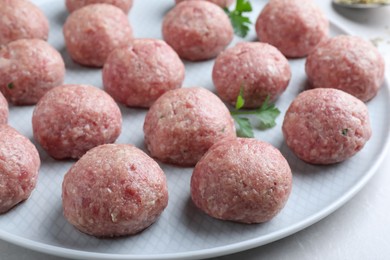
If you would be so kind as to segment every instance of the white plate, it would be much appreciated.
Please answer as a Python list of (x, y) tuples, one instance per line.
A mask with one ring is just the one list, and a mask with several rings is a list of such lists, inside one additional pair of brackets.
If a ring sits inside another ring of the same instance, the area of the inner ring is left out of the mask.
[[(116, 239), (99, 239), (80, 233), (63, 218), (61, 204), (61, 184), (64, 175), (74, 161), (56, 161), (47, 156), (39, 147), (42, 161), (42, 166), (37, 187), (29, 199), (6, 214), (0, 215), (0, 239), (8, 241), (35, 250), (60, 256), (89, 259), (166, 259), (201, 258), (222, 255), (240, 251), (262, 245), (290, 235), (318, 221), (340, 207), (360, 189), (374, 173), (383, 159), (389, 143), (389, 119), (390, 103), (388, 82), (384, 84), (377, 97), (368, 103), (374, 135), (361, 152), (354, 157), (342, 163), (331, 166), (315, 166), (304, 163), (296, 158), (289, 150), (283, 141), (281, 126), (283, 115), (293, 98), (305, 88), (304, 59), (289, 60), (294, 74), (287, 91), (276, 101), (283, 114), (278, 118), (276, 127), (267, 131), (256, 131), (256, 137), (269, 142), (278, 147), (288, 160), (293, 171), (293, 190), (288, 202), (282, 212), (269, 222), (257, 225), (246, 225), (216, 220), (205, 215), (196, 209), (191, 202), (189, 194), (189, 183), (192, 169), (162, 165), (168, 180), (170, 198), (168, 207), (157, 222), (145, 231), (135, 236)], [(66, 83), (86, 83), (102, 87), (101, 70), (84, 68), (73, 63), (65, 51), (62, 33), (62, 25), (67, 15), (62, 1), (36, 0), (35, 2), (43, 9), (51, 22), (49, 42), (62, 53), (67, 66)], [(130, 16), (136, 37), (161, 38), (161, 21), (164, 15), (173, 5), (173, 1), (150, 0), (144, 1), (136, 0)], [(124, 120), (122, 132), (117, 143), (132, 143), (144, 150), (142, 126), (146, 110), (121, 107)], [(213, 90), (211, 75), (212, 61), (195, 63), (186, 62), (186, 73), (185, 86), (201, 86)], [(33, 107), (10, 107), (10, 124), (32, 139), (31, 118)], [(253, 1), (254, 9), (252, 20), (253, 22), (263, 6), (259, 1)], [(338, 27), (332, 24), (331, 35), (346, 33)], [(246, 40), (256, 40), (253, 28)], [(232, 45), (241, 39), (236, 37)]]

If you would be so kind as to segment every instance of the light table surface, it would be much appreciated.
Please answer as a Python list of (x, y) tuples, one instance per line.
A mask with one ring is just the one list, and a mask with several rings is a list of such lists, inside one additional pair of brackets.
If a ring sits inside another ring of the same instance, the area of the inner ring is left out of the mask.
[[(215, 258), (221, 260), (231, 260), (239, 259), (243, 260), (260, 259), (298, 259), (302, 260), (307, 259), (313, 260), (320, 259), (390, 259), (390, 151), (387, 151), (387, 156), (375, 175), (357, 195), (334, 213), (315, 224), (295, 234), (281, 240), (250, 250), (231, 255)], [(372, 41), (376, 43), (380, 52), (385, 58), (387, 64), (386, 71), (386, 79), (390, 80), (390, 7), (367, 10), (351, 10), (333, 7), (329, 1), (317, 0), (317, 4), (321, 6), (331, 20), (351, 33)], [(64, 260), (65, 258), (52, 256), (36, 252), (16, 246), (0, 240), (0, 260), (20, 260), (24, 259), (35, 260), (45, 259), (50, 260)]]

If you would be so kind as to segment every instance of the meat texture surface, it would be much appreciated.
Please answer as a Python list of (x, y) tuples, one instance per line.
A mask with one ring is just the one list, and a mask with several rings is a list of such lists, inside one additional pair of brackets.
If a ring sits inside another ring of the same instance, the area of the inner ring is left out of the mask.
[(29, 198), (36, 185), (38, 178), (38, 173), (40, 166), (40, 158), (37, 150), (30, 140), (11, 127), (5, 124), (0, 124), (0, 214), (7, 212), (13, 207), (19, 203)]
[(164, 18), (163, 22), (162, 31), (164, 40), (176, 51), (181, 58), (188, 60), (195, 61), (204, 60), (216, 57), (233, 39), (233, 29), (229, 19), (221, 7), (206, 1), (190, 0), (181, 2), (168, 12)]
[(384, 81), (385, 63), (383, 58), (377, 49), (369, 42), (359, 37), (346, 35), (341, 35), (330, 39), (317, 47), (307, 58), (306, 63), (306, 73), (308, 77), (310, 86), (314, 88), (334, 88), (342, 90), (356, 97), (365, 102), (371, 99), (376, 95)]
[(196, 165), (191, 178), (191, 197), (196, 206), (209, 215), (218, 219), (227, 220), (251, 224), (265, 222), (277, 215), (284, 206), (290, 194), (292, 186), (292, 174), (288, 163), (281, 153), (270, 144), (254, 139), (235, 138), (231, 139), (225, 139), (212, 146), (202, 159)]
[(101, 3), (110, 4), (115, 6), (119, 8), (125, 13), (127, 14), (130, 10), (133, 4), (133, 0), (66, 0), (66, 6), (69, 12), (72, 12), (83, 7), (87, 5)]
[(255, 24), (257, 35), (260, 41), (268, 43), (276, 47), (287, 57), (295, 58), (306, 56), (315, 49), (317, 45), (328, 37), (329, 26), (329, 22), (322, 10), (311, 0), (271, 0), (264, 8), (261, 12)]
[(1, 93), (0, 91), (0, 124), (6, 124), (8, 121), (9, 112), (8, 103), (7, 101)]
[(45, 41), (38, 39), (20, 39), (0, 47), (0, 90), (9, 102), (16, 105), (31, 105), (36, 104), (41, 97), (49, 90), (62, 84), (64, 80), (65, 72), (65, 65), (60, 53)]
[(48, 20), (42, 11), (34, 4), (30, 1), (24, 0), (0, 0), (0, 45), (3, 45), (19, 39), (31, 39), (35, 38), (44, 40), (48, 40), (49, 28), (49, 24)]
[(113, 99), (106, 93), (100, 89), (87, 85), (64, 85), (55, 88), (48, 92), (39, 102), (34, 109), (32, 121), (34, 137), (46, 152), (55, 159), (75, 158), (79, 158), (90, 149), (98, 145), (115, 142), (121, 131), (122, 119), (120, 109)]
[(85, 154), (65, 175), (62, 186), (62, 204), (65, 217), (72, 224), (82, 232), (99, 237), (109, 237), (131, 235), (141, 231), (155, 222), (168, 204), (168, 192), (165, 174), (156, 162), (139, 149), (131, 145), (119, 144), (106, 144), (94, 148)]
[(129, 23), (127, 15), (120, 9), (115, 6), (107, 4), (91, 4), (83, 7), (71, 13), (68, 17), (63, 27), (63, 32), (67, 50), (71, 58), (76, 62), (82, 65), (97, 67), (102, 67), (111, 51), (118, 47), (129, 45), (133, 38), (132, 33), (132, 29)]
[(203, 88), (181, 88), (166, 92), (150, 108), (146, 116), (144, 124), (144, 131), (145, 143), (152, 157), (155, 157), (163, 162), (186, 166), (194, 166), (198, 161), (211, 146), (218, 141), (224, 138), (236, 136), (234, 122), (228, 110), (221, 100), (211, 92)]
[[(205, 0), (211, 2), (223, 8), (226, 7), (228, 7), (233, 4), (234, 0)], [(188, 1), (186, 0), (175, 0), (176, 4), (181, 3), (179, 2)]]
[(284, 137), (287, 144), (294, 153), (301, 159), (309, 163), (318, 164), (330, 164), (344, 161), (354, 155), (363, 148), (365, 144), (371, 137), (371, 130), (368, 110), (366, 105), (362, 101), (347, 93), (340, 90), (327, 88), (319, 88), (305, 91), (298, 95), (291, 104), (286, 112), (282, 127)]
[(233, 47), (225, 50), (218, 56), (214, 64), (212, 76), (214, 84), (221, 99), (232, 104), (236, 103), (237, 98), (241, 90), (245, 102), (244, 107), (249, 108), (253, 108), (260, 107), (268, 96), (270, 101), (273, 102), (284, 92), (288, 85), (291, 77), (291, 70), (287, 59), (274, 47), (266, 43), (252, 42), (240, 43)]
[(184, 65), (174, 50), (162, 40), (152, 39), (135, 39), (131, 46), (124, 47), (115, 49), (109, 56), (103, 68), (103, 80), (104, 88), (115, 100), (128, 106), (137, 107), (149, 107), (159, 97), (168, 90), (180, 88), (184, 79), (185, 71)]

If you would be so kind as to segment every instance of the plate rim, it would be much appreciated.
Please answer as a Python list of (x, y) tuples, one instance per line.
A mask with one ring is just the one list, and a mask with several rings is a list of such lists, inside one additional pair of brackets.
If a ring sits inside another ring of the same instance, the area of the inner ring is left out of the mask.
[[(367, 183), (378, 170), (390, 150), (390, 132), (389, 130), (383, 143), (383, 147), (379, 155), (366, 173), (349, 189), (339, 198), (331, 203), (326, 207), (306, 218), (290, 226), (267, 234), (260, 237), (250, 239), (232, 244), (205, 249), (184, 252), (172, 253), (164, 253), (159, 255), (153, 254), (138, 255), (132, 254), (118, 254), (90, 252), (50, 245), (30, 239), (18, 236), (0, 229), (0, 239), (13, 244), (19, 246), (35, 251), (60, 257), (91, 259), (106, 259), (121, 260), (127, 259), (131, 260), (140, 259), (144, 260), (149, 259), (158, 259), (162, 260), (169, 259), (200, 259), (231, 254), (247, 250), (267, 244), (289, 236), (302, 230), (318, 222), (337, 210), (356, 195)], [(387, 97), (388, 104), (390, 105), (390, 83), (386, 75), (382, 86), (384, 93)], [(330, 25), (343, 32), (344, 34), (353, 35), (349, 30), (329, 19)], [(41, 4), (48, 3), (50, 0), (32, 0), (32, 2)], [(386, 126), (390, 130), (390, 119)]]

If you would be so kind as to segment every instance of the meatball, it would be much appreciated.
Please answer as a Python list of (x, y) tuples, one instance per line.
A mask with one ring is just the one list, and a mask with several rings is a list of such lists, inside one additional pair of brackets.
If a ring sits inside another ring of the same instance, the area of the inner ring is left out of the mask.
[(25, 0), (0, 0), (0, 45), (8, 44), (10, 42), (20, 39), (27, 39), (36, 38), (44, 40), (48, 40), (49, 24), (48, 20), (38, 7), (29, 1)]
[(133, 0), (66, 0), (66, 6), (69, 12), (72, 12), (83, 7), (87, 5), (100, 3), (104, 3), (113, 5), (119, 8), (125, 13), (127, 14), (130, 10), (133, 4)]
[(334, 88), (342, 90), (356, 97), (365, 102), (373, 98), (377, 93), (384, 80), (385, 63), (383, 58), (375, 47), (369, 42), (355, 36), (340, 35), (325, 42), (319, 46), (307, 57), (306, 64), (306, 71), (311, 87), (316, 88)]
[(102, 67), (111, 51), (118, 47), (125, 46), (131, 43), (132, 39), (132, 30), (127, 17), (119, 8), (108, 4), (92, 4), (81, 8), (71, 13), (68, 17), (64, 25), (63, 30), (64, 37), (67, 50), (71, 58), (76, 62), (82, 65), (97, 67)]
[(103, 82), (105, 90), (117, 101), (128, 106), (143, 107), (148, 107), (160, 96), (167, 91), (181, 87), (184, 78), (185, 70), (184, 65), (173, 49), (163, 41), (154, 39), (135, 39), (132, 45), (114, 50), (109, 56), (103, 68)]
[(22, 135), (12, 127), (5, 124), (0, 124), (0, 188), (0, 214), (7, 212), (13, 207), (19, 203), (29, 198), (36, 185), (37, 181), (40, 164), (40, 158), (37, 150), (30, 140)]
[(168, 203), (168, 192), (165, 174), (156, 162), (139, 149), (131, 145), (119, 144), (106, 144), (94, 148), (88, 152), (75, 163), (65, 175), (62, 186), (62, 204), (65, 217), (69, 222), (82, 232), (99, 237), (109, 237), (129, 235), (137, 233), (154, 223), (166, 207)]
[(162, 31), (164, 40), (176, 51), (181, 58), (193, 61), (204, 60), (216, 57), (233, 39), (233, 29), (228, 16), (224, 13), (223, 9), (212, 3), (206, 1), (190, 0), (176, 5), (173, 9), (168, 12), (163, 21)]
[(286, 112), (282, 128), (284, 137), (287, 144), (294, 153), (301, 159), (309, 163), (316, 164), (330, 164), (340, 162), (346, 160), (360, 151), (371, 136), (371, 130), (368, 111), (367, 107), (363, 102), (351, 95), (340, 90), (327, 88), (319, 88), (305, 91), (298, 95), (293, 101)]
[[(226, 7), (230, 6), (235, 1), (233, 0), (205, 0), (211, 2), (223, 8)], [(187, 1), (185, 0), (175, 0), (176, 4), (181, 3), (179, 2)]]
[(235, 137), (235, 129), (233, 120), (228, 110), (221, 100), (211, 92), (202, 88), (182, 88), (169, 91), (164, 94), (152, 105), (145, 118), (144, 125), (144, 135), (147, 148), (152, 156), (164, 162), (185, 166), (191, 166), (195, 165), (208, 149), (215, 143), (223, 138), (231, 137)]
[(292, 174), (288, 163), (279, 150), (267, 143), (254, 139), (235, 138), (233, 139), (225, 139), (212, 146), (196, 165), (191, 178), (191, 197), (196, 206), (207, 214), (218, 219), (227, 220), (251, 224), (252, 223), (259, 223), (268, 221), (278, 214), (285, 204), (291, 191), (292, 185)]
[(0, 124), (6, 124), (8, 121), (9, 112), (8, 103), (7, 101), (1, 93), (0, 91)]
[(276, 47), (287, 57), (304, 57), (314, 50), (317, 45), (322, 41), (327, 38), (329, 27), (329, 23), (323, 12), (316, 6), (312, 0), (271, 0), (264, 8), (260, 14), (255, 25), (258, 38), (262, 42), (268, 43)]
[(65, 65), (60, 53), (46, 42), (39, 39), (21, 39), (0, 47), (0, 90), (9, 102), (18, 105), (29, 105), (36, 104), (43, 95), (52, 88), (62, 84), (65, 76)]
[(213, 81), (217, 91), (222, 100), (230, 103), (235, 104), (237, 97), (242, 89), (243, 96), (245, 100), (245, 107), (250, 108), (259, 107), (269, 95), (270, 101), (275, 101), (280, 94), (285, 90), (289, 83), (291, 76), (291, 70), (287, 59), (274, 47), (266, 43), (252, 42), (240, 43), (233, 47), (226, 50), (219, 55), (215, 62), (212, 75)]
[(34, 110), (32, 119), (33, 131), (34, 137), (42, 147), (51, 156), (56, 159), (73, 158), (79, 158), (90, 149), (96, 146), (107, 143), (113, 143), (120, 134), (122, 121), (121, 113), (118, 106), (108, 94), (101, 90), (92, 86), (84, 85), (64, 85), (55, 88), (48, 92), (38, 103)]

